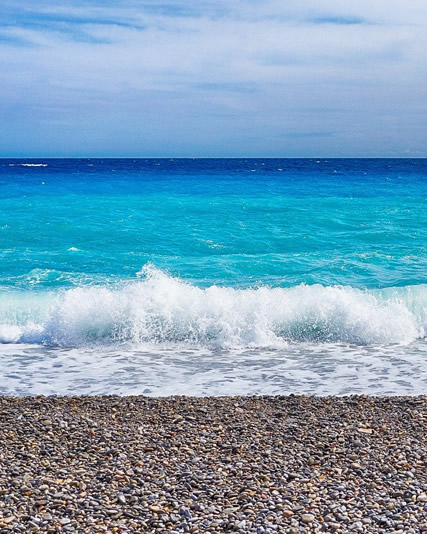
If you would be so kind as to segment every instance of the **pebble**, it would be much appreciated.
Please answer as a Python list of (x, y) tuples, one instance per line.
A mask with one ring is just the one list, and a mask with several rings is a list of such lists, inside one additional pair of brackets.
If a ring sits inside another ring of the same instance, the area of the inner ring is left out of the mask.
[(315, 520), (315, 516), (312, 514), (302, 514), (301, 516), (301, 520), (305, 523), (311, 523)]

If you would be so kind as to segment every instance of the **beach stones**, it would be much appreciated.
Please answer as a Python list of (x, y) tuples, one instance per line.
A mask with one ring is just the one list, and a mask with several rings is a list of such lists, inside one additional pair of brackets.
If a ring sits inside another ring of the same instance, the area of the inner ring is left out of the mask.
[(15, 532), (122, 533), (201, 533), (238, 532), (242, 533), (361, 532), (421, 532), (427, 522), (427, 495), (426, 398), (315, 397), (291, 396), (287, 397), (172, 398), (122, 397), (38, 398), (0, 398), (0, 534)]

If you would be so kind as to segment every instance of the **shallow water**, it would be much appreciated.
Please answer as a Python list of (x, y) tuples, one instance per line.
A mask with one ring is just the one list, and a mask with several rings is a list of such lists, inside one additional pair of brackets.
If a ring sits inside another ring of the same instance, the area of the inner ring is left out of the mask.
[(174, 347), (156, 349), (147, 347), (143, 350), (104, 350), (43, 348), (32, 345), (10, 345), (2, 348), (3, 375), (1, 385), (1, 394), (26, 395), (37, 394), (52, 395), (105, 394), (136, 395), (141, 394), (161, 396), (176, 395), (267, 395), (298, 393), (321, 395), (369, 394), (374, 395), (419, 395), (427, 392), (427, 342), (419, 341), (405, 346), (381, 345), (361, 347), (343, 344), (303, 344), (275, 350), (246, 349), (242, 351), (181, 349)]

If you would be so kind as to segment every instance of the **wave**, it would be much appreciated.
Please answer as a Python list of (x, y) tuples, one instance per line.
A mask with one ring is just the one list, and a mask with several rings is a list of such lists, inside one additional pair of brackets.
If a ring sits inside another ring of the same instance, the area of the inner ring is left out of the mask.
[(410, 286), (377, 290), (364, 290), (342, 286), (300, 285), (289, 288), (274, 288), (238, 289), (215, 286), (200, 288), (173, 277), (151, 266), (147, 266), (141, 271), (139, 280), (116, 286), (86, 286), (60, 291), (9, 293), (0, 293), (0, 343), (29, 343), (65, 347), (160, 344), (170, 344), (214, 348), (270, 347), (275, 348), (291, 343), (306, 342), (318, 343), (341, 342), (360, 345), (391, 343), (408, 343), (425, 336), (427, 328), (427, 285)]
[(49, 164), (41, 163), (20, 163), (19, 166), (26, 167), (47, 167), (48, 165)]

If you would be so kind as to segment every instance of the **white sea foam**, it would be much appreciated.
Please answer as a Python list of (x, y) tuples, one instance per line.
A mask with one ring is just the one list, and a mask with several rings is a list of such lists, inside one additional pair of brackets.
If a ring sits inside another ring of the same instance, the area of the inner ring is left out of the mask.
[(60, 292), (42, 293), (4, 294), (0, 296), (0, 343), (34, 343), (52, 346), (69, 347), (166, 345), (233, 349), (249, 347), (268, 348), (280, 348), (289, 343), (309, 342), (316, 343), (342, 342), (360, 345), (392, 343), (407, 343), (425, 337), (427, 328), (427, 285), (366, 291), (348, 287), (332, 287), (300, 285), (292, 288), (263, 288), (241, 290), (223, 287), (199, 288), (149, 266), (140, 273), (139, 280), (115, 287), (97, 286), (84, 286)]
[(18, 166), (31, 167), (47, 167), (48, 165), (49, 164), (41, 163), (22, 163), (17, 165), (20, 165)]

